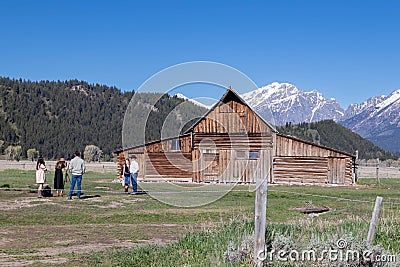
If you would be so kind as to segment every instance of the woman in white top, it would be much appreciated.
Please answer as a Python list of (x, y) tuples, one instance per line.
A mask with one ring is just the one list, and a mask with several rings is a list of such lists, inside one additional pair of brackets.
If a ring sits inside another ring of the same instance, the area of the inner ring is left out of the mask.
[(45, 177), (45, 173), (47, 170), (44, 160), (42, 157), (40, 157), (37, 162), (36, 169), (36, 183), (39, 185), (38, 190), (38, 197), (41, 198), (42, 196), (42, 189), (46, 179)]

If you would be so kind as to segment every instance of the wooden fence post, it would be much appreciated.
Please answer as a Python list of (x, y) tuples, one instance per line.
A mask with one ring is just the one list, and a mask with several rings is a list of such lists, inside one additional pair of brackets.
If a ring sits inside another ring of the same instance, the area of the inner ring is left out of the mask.
[(264, 179), (257, 182), (255, 201), (255, 233), (254, 254), (254, 258), (255, 266), (262, 266), (262, 261), (266, 258), (265, 241), (266, 219), (267, 194), (268, 179)]
[(377, 158), (376, 172), (376, 176), (378, 183), (379, 185), (380, 183), (379, 174), (380, 162), (379, 158)]
[(377, 196), (371, 220), (368, 234), (367, 239), (367, 245), (372, 245), (373, 240), (375, 233), (377, 223), (379, 218), (379, 214), (382, 201), (382, 197), (378, 196)]

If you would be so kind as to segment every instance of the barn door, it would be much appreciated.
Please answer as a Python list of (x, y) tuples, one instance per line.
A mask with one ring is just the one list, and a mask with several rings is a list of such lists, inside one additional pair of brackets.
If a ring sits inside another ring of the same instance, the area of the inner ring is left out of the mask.
[(344, 158), (329, 158), (328, 161), (328, 182), (332, 184), (344, 184), (345, 180), (345, 172), (346, 162)]
[(208, 150), (204, 150), (202, 151), (201, 152), (201, 177), (203, 182), (218, 181), (219, 179), (219, 154), (215, 151)]
[(233, 150), (233, 166), (232, 177), (235, 182), (254, 183), (259, 179), (266, 179), (270, 180), (269, 174), (270, 172), (271, 154), (269, 150), (262, 149), (264, 150)]

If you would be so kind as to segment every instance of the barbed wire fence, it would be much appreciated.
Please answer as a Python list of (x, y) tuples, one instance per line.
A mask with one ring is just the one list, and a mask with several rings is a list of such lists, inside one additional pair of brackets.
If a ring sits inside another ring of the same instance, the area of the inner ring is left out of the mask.
[[(280, 193), (311, 197), (320, 198), (332, 199), (332, 200), (349, 202), (362, 203), (367, 203), (374, 204), (375, 200), (358, 199), (354, 199), (348, 198), (329, 195), (317, 194), (308, 193), (286, 190), (268, 189), (268, 192), (275, 193)], [(138, 191), (138, 195), (149, 194), (176, 194), (199, 193), (254, 193), (254, 190), (242, 189), (234, 189), (232, 190), (192, 190), (170, 191)], [(126, 195), (125, 191), (119, 190), (81, 190), (82, 193), (99, 194), (103, 194)], [(37, 188), (0, 188), (0, 192), (3, 191), (35, 191), (36, 193)], [(400, 198), (399, 201), (383, 201), (382, 204), (393, 205), (400, 205)]]

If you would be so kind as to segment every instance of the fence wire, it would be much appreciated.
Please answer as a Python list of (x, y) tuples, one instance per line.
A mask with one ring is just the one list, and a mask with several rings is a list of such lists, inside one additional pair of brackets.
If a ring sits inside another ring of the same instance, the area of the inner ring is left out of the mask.
[[(231, 192), (246, 193), (253, 193), (255, 190), (237, 189), (233, 189), (231, 190), (193, 190), (171, 191), (138, 191), (136, 195), (141, 195), (145, 194), (149, 195), (154, 194), (176, 194), (199, 193), (227, 193)], [(299, 192), (284, 190), (268, 189), (268, 192), (284, 193), (305, 196), (333, 199), (338, 201), (342, 201), (364, 203), (369, 203), (374, 204), (376, 200), (363, 200), (332, 196), (327, 195), (315, 194)], [(101, 194), (117, 194), (126, 195), (127, 193), (123, 191), (103, 190), (80, 190), (81, 193)], [(3, 191), (36, 191), (36, 188), (0, 188), (0, 192)], [(382, 204), (395, 205), (400, 205), (400, 202), (383, 201)], [(68, 188), (63, 190), (64, 192), (68, 192), (69, 190)], [(74, 190), (75, 194), (78, 190)], [(52, 191), (56, 191), (53, 188)]]

